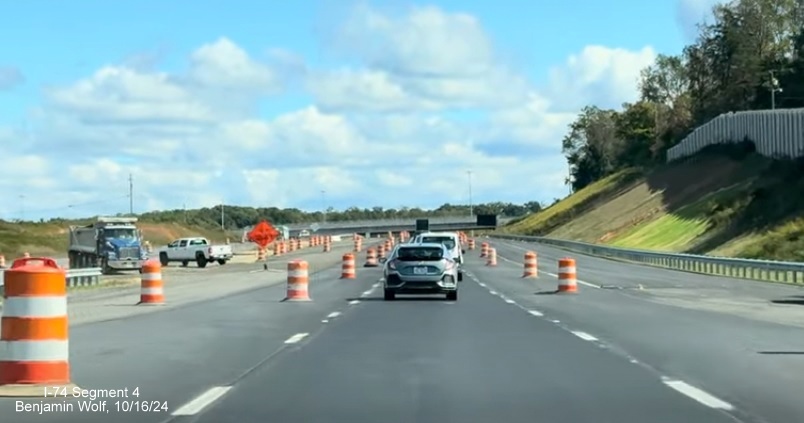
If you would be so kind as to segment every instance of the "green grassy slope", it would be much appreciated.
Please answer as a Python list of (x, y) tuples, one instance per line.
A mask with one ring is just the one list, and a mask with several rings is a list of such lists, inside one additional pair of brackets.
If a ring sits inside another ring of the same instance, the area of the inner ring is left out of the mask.
[(712, 148), (683, 163), (668, 165), (644, 174), (634, 170), (624, 171), (591, 185), (542, 212), (532, 215), (504, 228), (505, 232), (539, 235), (634, 248), (752, 258), (804, 261), (804, 160), (794, 161), (773, 160), (748, 152), (745, 145)]

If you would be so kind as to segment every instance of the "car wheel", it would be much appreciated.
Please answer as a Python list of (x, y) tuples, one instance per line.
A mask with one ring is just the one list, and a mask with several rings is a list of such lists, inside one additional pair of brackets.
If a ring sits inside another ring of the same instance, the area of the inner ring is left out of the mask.
[(459, 271), (457, 278), (458, 282), (462, 282), (463, 280), (463, 271)]
[(446, 297), (447, 301), (457, 301), (458, 295), (457, 289), (456, 291), (451, 291), (446, 294)]
[(384, 300), (387, 301), (391, 301), (395, 300), (395, 292), (391, 290), (386, 289), (385, 291), (384, 289)]

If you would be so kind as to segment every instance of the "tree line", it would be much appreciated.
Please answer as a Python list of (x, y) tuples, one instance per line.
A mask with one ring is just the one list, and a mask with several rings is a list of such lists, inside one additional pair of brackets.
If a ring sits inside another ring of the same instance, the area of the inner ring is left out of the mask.
[(181, 223), (212, 228), (221, 228), (221, 216), (226, 229), (239, 229), (253, 225), (264, 219), (275, 225), (298, 223), (317, 223), (324, 222), (403, 218), (462, 216), (469, 216), (470, 212), (476, 214), (495, 214), (508, 217), (516, 217), (541, 210), (542, 206), (537, 200), (523, 204), (517, 204), (502, 202), (485, 203), (472, 206), (464, 205), (445, 204), (433, 210), (406, 207), (386, 209), (382, 207), (364, 208), (351, 207), (345, 210), (336, 210), (331, 208), (327, 211), (307, 212), (294, 208), (228, 206), (224, 204), (222, 213), (221, 206), (188, 210), (181, 209), (149, 212), (139, 215), (141, 221), (157, 223)]
[(750, 110), (804, 107), (804, 2), (797, 0), (739, 0), (714, 6), (712, 22), (699, 25), (697, 39), (677, 55), (659, 55), (651, 65), (643, 70), (638, 81), (639, 96), (637, 101), (625, 104), (618, 110), (604, 109), (591, 105), (582, 109), (562, 141), (562, 149), (570, 165), (570, 176), (567, 182), (575, 191), (617, 171), (631, 167), (649, 168), (664, 162), (667, 150), (675, 145), (694, 129), (723, 113)]

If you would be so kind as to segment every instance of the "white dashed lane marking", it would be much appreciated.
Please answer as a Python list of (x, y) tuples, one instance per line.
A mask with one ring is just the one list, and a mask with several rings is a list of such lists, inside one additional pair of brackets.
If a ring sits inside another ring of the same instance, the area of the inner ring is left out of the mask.
[(360, 303), (360, 301), (358, 300), (353, 300), (349, 302), (349, 305), (355, 305)]
[(197, 414), (227, 393), (232, 388), (229, 386), (218, 386), (211, 388), (176, 410), (171, 414), (174, 416), (189, 416)]
[(303, 339), (309, 335), (309, 333), (298, 333), (285, 340), (284, 343), (287, 344), (294, 344), (299, 342)]
[(337, 312), (333, 312), (328, 315), (327, 318), (330, 319), (338, 317), (341, 313), (336, 311)]
[[(733, 405), (712, 395), (701, 389), (680, 380), (672, 379), (666, 377), (662, 377), (662, 383), (685, 396), (708, 407), (728, 411), (732, 411), (735, 409)], [(494, 290), (490, 289), (487, 284), (481, 282), (475, 277), (471, 278), (482, 287), (487, 288), (492, 295), (499, 295), (506, 303), (515, 304), (526, 311), (530, 314), (537, 317), (545, 317), (542, 312), (535, 310), (529, 310), (522, 307), (517, 304), (512, 300)], [(593, 342), (601, 342), (598, 338), (586, 332), (580, 331), (573, 331), (566, 328), (563, 328), (582, 340)], [(589, 283), (578, 280), (578, 284), (594, 288), (601, 289), (599, 285)], [(628, 357), (629, 362), (636, 365), (642, 365), (639, 361), (632, 357)], [(521, 264), (514, 261), (498, 255), (498, 258), (516, 264)], [(558, 278), (558, 275), (548, 272), (540, 272), (553, 277)], [(560, 320), (548, 319), (551, 323), (560, 324)]]
[(599, 340), (597, 338), (585, 332), (579, 331), (571, 331), (575, 336), (586, 341), (590, 341), (594, 342)]
[(680, 380), (674, 380), (666, 378), (663, 378), (662, 382), (669, 387), (686, 396), (708, 407), (718, 409), (730, 411), (734, 409), (732, 405), (698, 388)]

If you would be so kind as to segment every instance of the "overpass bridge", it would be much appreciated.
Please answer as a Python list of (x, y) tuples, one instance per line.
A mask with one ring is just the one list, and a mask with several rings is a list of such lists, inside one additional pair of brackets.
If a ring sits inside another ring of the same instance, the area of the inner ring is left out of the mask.
[[(480, 230), (496, 229), (514, 218), (498, 217), (496, 226), (477, 225), (477, 216), (454, 216), (452, 217), (430, 217), (395, 219), (384, 219), (324, 222), (282, 225), (289, 229), (290, 236), (294, 237), (304, 230), (321, 235), (330, 235), (350, 233), (375, 234), (391, 232), (415, 231), (417, 219), (428, 219), (430, 224), (430, 230), (437, 231)], [(243, 229), (246, 232), (250, 231), (251, 227)]]

